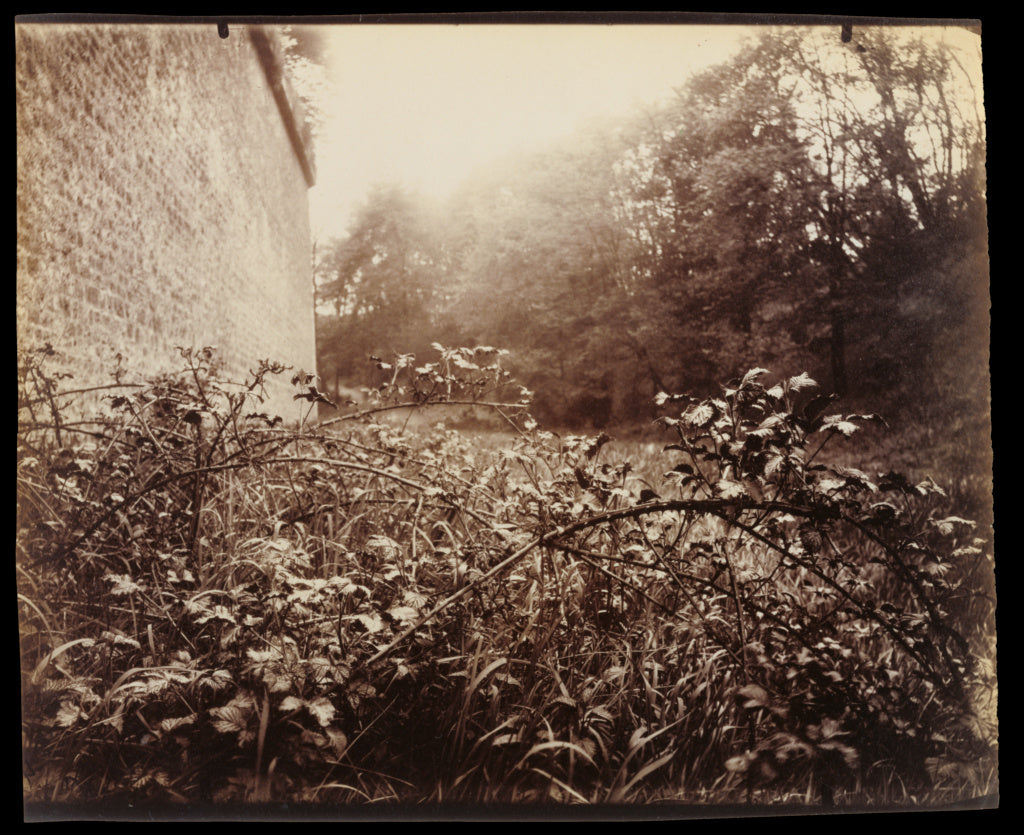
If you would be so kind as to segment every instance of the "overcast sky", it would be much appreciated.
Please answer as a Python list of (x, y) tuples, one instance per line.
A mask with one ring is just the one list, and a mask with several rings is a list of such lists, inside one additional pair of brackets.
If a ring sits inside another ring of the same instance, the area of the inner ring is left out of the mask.
[(627, 116), (639, 107), (668, 97), (695, 70), (726, 60), (751, 28), (742, 26), (658, 25), (336, 25), (326, 26), (332, 89), (323, 137), (316, 147), (318, 181), (310, 196), (314, 236), (322, 240), (343, 233), (352, 212), (374, 182), (399, 182), (427, 196), (444, 198), (477, 166), (516, 150), (540, 147), (568, 134), (588, 120), (606, 116)]

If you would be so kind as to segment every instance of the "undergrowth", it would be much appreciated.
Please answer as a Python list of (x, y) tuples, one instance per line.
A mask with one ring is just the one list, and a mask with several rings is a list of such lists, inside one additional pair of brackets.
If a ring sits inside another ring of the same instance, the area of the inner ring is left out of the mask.
[[(663, 442), (656, 451), (661, 477), (641, 476), (608, 436), (559, 436), (542, 431), (528, 415), (529, 393), (509, 384), (499, 350), (436, 347), (437, 359), (421, 365), (410, 355), (377, 364), (390, 376), (362, 407), (317, 423), (309, 418), (328, 401), (305, 372), (290, 375), (307, 418), (292, 427), (261, 411), (263, 384), (288, 369), (263, 361), (241, 385), (220, 380), (212, 350), (181, 350), (182, 370), (140, 387), (111, 387), (100, 418), (75, 417), (78, 394), (47, 369), (52, 349), (19, 354), (17, 570), (20, 619), (24, 793), (28, 803), (80, 802), (507, 803), (815, 803), (875, 807), (956, 802), (997, 793), (993, 562), (987, 534), (958, 513), (938, 483), (829, 463), (832, 447), (854, 444), (861, 426), (883, 424), (878, 416), (833, 414), (806, 374), (778, 380), (757, 368), (707, 400), (661, 394)], [(508, 428), (505, 443), (492, 448), (442, 424), (412, 433), (386, 417), (467, 406), (492, 411)]]

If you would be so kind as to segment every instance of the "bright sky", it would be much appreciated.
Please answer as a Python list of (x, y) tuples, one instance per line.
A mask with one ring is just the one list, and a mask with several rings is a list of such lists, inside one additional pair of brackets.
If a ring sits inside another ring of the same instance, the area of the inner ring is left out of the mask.
[(317, 147), (317, 185), (310, 193), (313, 234), (320, 240), (344, 233), (352, 211), (375, 182), (399, 182), (427, 196), (442, 198), (451, 193), (477, 166), (515, 151), (540, 147), (568, 134), (590, 119), (631, 114), (637, 107), (666, 98), (694, 71), (726, 60), (751, 27), (722, 25), (332, 25), (327, 27), (333, 87), (323, 136)]

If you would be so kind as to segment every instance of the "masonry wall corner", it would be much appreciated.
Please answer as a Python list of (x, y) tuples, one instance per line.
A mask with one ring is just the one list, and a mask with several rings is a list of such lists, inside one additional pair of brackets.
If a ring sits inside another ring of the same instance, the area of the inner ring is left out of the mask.
[[(27, 24), (16, 24), (17, 194), (17, 332), (21, 349), (52, 343), (77, 386), (109, 383), (116, 353), (141, 377), (179, 368), (176, 346), (216, 346), (227, 376), (240, 379), (264, 357), (310, 371), (315, 369), (315, 325), (307, 191), (314, 178), (312, 154), (296, 102), (283, 71), (280, 43), (273, 29), (232, 26), (228, 38), (220, 38), (214, 24)], [(272, 389), (271, 409), (288, 418), (298, 416), (286, 380)]]

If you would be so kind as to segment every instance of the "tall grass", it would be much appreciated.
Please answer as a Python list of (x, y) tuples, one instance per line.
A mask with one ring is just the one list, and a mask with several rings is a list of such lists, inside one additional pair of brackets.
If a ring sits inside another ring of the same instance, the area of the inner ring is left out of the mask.
[[(625, 450), (608, 437), (558, 436), (539, 430), (505, 380), (497, 352), (441, 349), (439, 362), (418, 366), (402, 357), (374, 402), (321, 423), (286, 427), (258, 410), (262, 381), (285, 370), (265, 362), (240, 386), (220, 381), (211, 352), (182, 351), (184, 372), (114, 394), (100, 420), (77, 424), (41, 353), (21, 356), (18, 545), (25, 791), (28, 803), (74, 802), (513, 803), (817, 803), (882, 807), (956, 802), (996, 793), (991, 553), (931, 482), (915, 483), (827, 464), (827, 450), (873, 416), (842, 416), (811, 426), (795, 407), (810, 383), (803, 375), (767, 388), (756, 371), (711, 401), (669, 400), (665, 444)], [(486, 441), (441, 425), (409, 427), (381, 417), (408, 411), (441, 416), (450, 402), (490, 409), (509, 430)], [(296, 397), (311, 410), (327, 398), (296, 376)]]

